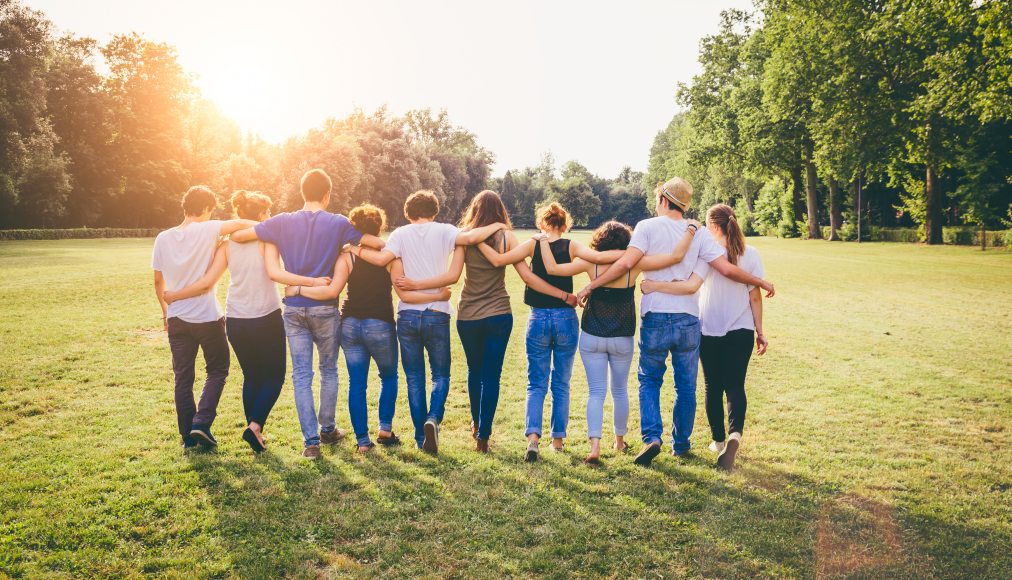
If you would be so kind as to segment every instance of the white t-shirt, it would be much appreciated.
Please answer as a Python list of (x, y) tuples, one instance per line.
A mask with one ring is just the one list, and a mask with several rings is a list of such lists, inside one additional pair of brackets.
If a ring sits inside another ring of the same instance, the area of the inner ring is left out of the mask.
[[(402, 260), (405, 276), (416, 280), (430, 278), (444, 274), (448, 271), (450, 255), (454, 250), (460, 229), (450, 224), (435, 222), (408, 224), (395, 229), (390, 235), (384, 248)], [(453, 310), (449, 301), (441, 301), (424, 304), (410, 304), (400, 300), (397, 311), (430, 309), (453, 315)], [(439, 289), (423, 290), (423, 292), (437, 294)]]
[[(211, 220), (191, 223), (184, 228), (175, 227), (160, 233), (155, 240), (152, 259), (152, 269), (162, 272), (167, 290), (179, 290), (198, 281), (204, 275), (212, 260), (217, 243), (222, 220)], [(210, 292), (168, 304), (167, 317), (177, 317), (186, 322), (195, 323), (214, 322), (222, 317), (222, 311), (216, 295), (217, 284)]]
[[(708, 263), (726, 254), (724, 249), (712, 239), (708, 231), (701, 229), (696, 232), (688, 250), (680, 263), (660, 270), (644, 272), (644, 279), (660, 281), (687, 280), (694, 272), (705, 280), (710, 268)], [(640, 249), (646, 256), (671, 253), (679, 241), (687, 232), (687, 220), (677, 220), (664, 216), (659, 216), (638, 222), (628, 247)], [(668, 313), (686, 313), (699, 317), (698, 292), (691, 295), (674, 295), (658, 292), (643, 295), (641, 302), (642, 316), (649, 312)]]
[[(749, 298), (749, 292), (756, 287), (739, 283), (727, 278), (715, 270), (711, 270), (708, 275), (700, 292), (701, 320), (701, 333), (707, 336), (723, 336), (732, 330), (743, 329), (755, 329)], [(764, 277), (764, 270), (758, 250), (751, 246), (746, 246), (745, 251), (736, 264), (745, 271), (760, 278)]]

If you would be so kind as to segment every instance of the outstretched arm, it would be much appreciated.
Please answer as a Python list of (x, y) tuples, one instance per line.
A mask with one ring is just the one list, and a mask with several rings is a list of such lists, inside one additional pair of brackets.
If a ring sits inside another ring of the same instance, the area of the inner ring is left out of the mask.
[(265, 268), (270, 279), (278, 283), (288, 286), (325, 286), (331, 283), (332, 280), (328, 278), (313, 278), (289, 273), (281, 266), (279, 254), (277, 248), (274, 244), (264, 244), (264, 256)]
[(252, 221), (254, 220), (237, 219), (223, 221), (219, 230), (219, 236), (224, 236), (233, 234), (241, 230), (251, 229), (260, 222)]
[(768, 341), (765, 336), (763, 330), (763, 298), (760, 290), (757, 286), (749, 292), (750, 305), (756, 332), (756, 339), (757, 355), (763, 355), (766, 351), (768, 347)]
[(335, 265), (334, 276), (328, 285), (322, 286), (310, 286), (302, 285), (286, 286), (285, 291), (285, 297), (301, 295), (314, 300), (325, 301), (333, 300), (337, 299), (346, 286), (351, 267), (350, 263), (350, 256), (341, 253)]
[(694, 220), (689, 220), (689, 224), (687, 230), (671, 253), (644, 256), (637, 266), (642, 270), (647, 271), (662, 269), (680, 263), (683, 259), (691, 244), (696, 232), (699, 228), (698, 222)]
[(574, 307), (577, 305), (577, 299), (575, 295), (568, 293), (553, 286), (535, 274), (534, 274), (526, 262), (523, 261), (513, 264), (515, 269), (527, 286), (536, 291), (543, 294), (556, 297)]
[(452, 261), (448, 270), (445, 274), (421, 280), (414, 280), (403, 276), (403, 269), (401, 269), (402, 275), (397, 277), (393, 278), (394, 285), (400, 290), (421, 290), (446, 287), (457, 283), (462, 273), (464, 264), (465, 252), (465, 246), (456, 246), (453, 253)]
[(363, 234), (363, 235), (358, 245), (368, 247), (377, 250), (382, 250), (385, 246), (386, 241), (377, 236), (369, 234)]
[(622, 257), (602, 272), (587, 286), (579, 292), (579, 300), (581, 304), (585, 303), (591, 292), (596, 289), (611, 282), (635, 268), (644, 254), (640, 249), (633, 247), (629, 247), (624, 253)]
[(238, 243), (246, 243), (255, 241), (259, 238), (254, 227), (243, 229), (232, 233), (229, 237), (230, 240)]
[(708, 263), (715, 269), (727, 278), (743, 284), (760, 287), (767, 292), (766, 297), (771, 299), (775, 294), (774, 286), (772, 283), (755, 276), (730, 263), (725, 256), (722, 255)]
[(500, 253), (487, 244), (481, 243), (477, 245), (478, 249), (491, 264), (497, 267), (502, 267), (520, 262), (531, 256), (535, 247), (535, 240), (529, 239), (522, 243), (516, 244), (508, 251), (504, 253)]
[(458, 234), (455, 241), (456, 245), (474, 245), (484, 241), (500, 230), (507, 229), (504, 223), (494, 223), (467, 231), (463, 231)]
[(410, 304), (422, 304), (439, 301), (449, 300), (451, 295), (449, 286), (442, 288), (440, 292), (436, 294), (432, 294), (419, 291), (407, 290), (401, 288), (396, 285), (396, 281), (404, 277), (403, 264), (401, 260), (397, 259), (392, 262), (390, 269), (391, 280), (395, 283), (394, 288), (400, 300)]
[(700, 289), (704, 279), (694, 272), (687, 281), (670, 281), (666, 282), (651, 280), (643, 280), (641, 283), (641, 289), (644, 294), (648, 294), (654, 292), (658, 292), (675, 295), (689, 295), (694, 294)]
[(163, 296), (166, 303), (170, 304), (176, 301), (201, 295), (210, 291), (222, 276), (227, 267), (228, 262), (227, 255), (227, 244), (222, 244), (216, 249), (212, 262), (206, 271), (203, 277), (197, 281), (181, 289), (175, 291), (171, 290), (166, 291)]
[(583, 244), (575, 241), (571, 241), (570, 246), (570, 253), (571, 259), (580, 258), (588, 262), (596, 264), (610, 264), (621, 258), (624, 253), (624, 250), (614, 250), (600, 251), (594, 250)]
[(346, 245), (342, 251), (346, 253), (354, 254), (355, 256), (364, 260), (374, 265), (381, 267), (386, 267), (396, 256), (388, 250), (377, 250), (367, 247)]
[[(572, 262), (564, 264), (558, 264), (552, 252), (549, 244), (546, 237), (538, 242), (542, 260), (545, 265), (547, 273), (551, 275), (564, 276), (573, 276), (579, 273), (587, 271), (587, 262), (580, 258), (576, 258)], [(571, 249), (576, 242), (571, 242)]]

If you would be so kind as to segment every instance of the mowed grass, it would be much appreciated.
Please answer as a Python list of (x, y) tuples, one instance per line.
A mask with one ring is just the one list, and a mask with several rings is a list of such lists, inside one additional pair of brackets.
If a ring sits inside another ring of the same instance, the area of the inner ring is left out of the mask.
[[(256, 459), (242, 441), (241, 374), (235, 360), (214, 429), (222, 445), (216, 452), (183, 453), (175, 432), (170, 356), (151, 289), (149, 240), (0, 242), (0, 576), (156, 575), (269, 577), (288, 576), (707, 576), (1003, 577), (1012, 569), (1012, 253), (968, 248), (754, 239), (779, 294), (765, 304), (770, 353), (753, 361), (748, 381), (749, 415), (737, 473), (726, 475), (714, 470), (700, 388), (692, 460), (669, 456), (670, 413), (665, 413), (665, 451), (649, 470), (609, 451), (601, 469), (584, 467), (586, 380), (578, 357), (573, 375), (568, 450), (532, 465), (521, 463), (526, 372), (522, 286), (512, 269), (508, 277), (515, 318), (490, 456), (471, 451), (464, 356), (454, 332), (452, 384), (438, 459), (407, 447), (358, 456), (349, 437), (312, 463), (298, 456), (302, 445), (289, 381), (267, 427), (270, 451)], [(395, 428), (408, 441), (411, 429), (402, 376)], [(639, 449), (637, 382), (631, 377), (631, 442)], [(344, 356), (337, 421), (349, 431)], [(372, 429), (379, 379), (370, 378)], [(669, 410), (674, 396), (669, 372), (662, 403)], [(606, 407), (606, 432), (611, 431), (610, 400)]]

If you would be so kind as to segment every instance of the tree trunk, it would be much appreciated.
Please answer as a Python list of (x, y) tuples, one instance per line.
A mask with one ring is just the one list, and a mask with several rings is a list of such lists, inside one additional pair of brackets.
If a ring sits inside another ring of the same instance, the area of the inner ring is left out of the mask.
[(840, 206), (839, 191), (837, 180), (831, 177), (828, 182), (829, 194), (830, 216), (830, 230), (829, 241), (840, 241), (838, 230), (842, 222), (842, 218)]
[(822, 239), (821, 229), (819, 225), (818, 218), (817, 191), (816, 192), (817, 179), (816, 168), (812, 159), (811, 145), (809, 144), (806, 151), (805, 166), (806, 164), (806, 191), (809, 239)]
[(986, 250), (986, 224), (982, 219), (981, 228), (981, 233), (980, 231), (981, 239), (981, 250), (984, 251)]
[(936, 170), (930, 162), (926, 167), (926, 175), (925, 192), (926, 198), (925, 239), (928, 244), (943, 244), (942, 227), (942, 217), (940, 192), (937, 180)]
[(797, 165), (791, 168), (791, 178), (793, 186), (792, 194), (794, 217), (795, 221), (799, 220), (805, 212), (805, 208), (803, 198), (803, 192), (804, 188), (802, 176), (802, 169), (801, 165)]

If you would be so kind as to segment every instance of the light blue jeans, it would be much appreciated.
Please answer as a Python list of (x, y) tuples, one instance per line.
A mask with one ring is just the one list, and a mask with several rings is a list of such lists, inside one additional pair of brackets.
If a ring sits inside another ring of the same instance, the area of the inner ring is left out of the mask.
[[(285, 307), (283, 315), (285, 329), (292, 361), (292, 379), (296, 408), (306, 446), (320, 444), (320, 431), (331, 433), (336, 429), (336, 407), (338, 391), (337, 361), (340, 343), (341, 319), (337, 305), (325, 305), (309, 307)], [(315, 409), (315, 400), (312, 388), (313, 377), (313, 349), (314, 343), (319, 353), (320, 391), (320, 406), (318, 418)]]
[(526, 423), (525, 436), (536, 434), (541, 437), (545, 398), (550, 388), (552, 396), (551, 429), (553, 438), (566, 438), (569, 415), (570, 381), (580, 333), (578, 320), (574, 308), (532, 308), (528, 319), (526, 335), (526, 346), (528, 366), (528, 385), (526, 403)]
[(398, 346), (395, 326), (383, 320), (347, 317), (342, 320), (341, 328), (342, 334), (341, 345), (344, 349), (349, 378), (349, 388), (348, 405), (351, 422), (359, 446), (367, 446), (371, 443), (368, 427), (368, 409), (366, 397), (371, 360), (376, 360), (380, 381), (380, 388), (378, 406), (379, 430), (391, 432), (398, 389)]
[(640, 336), (640, 353), (638, 374), (642, 438), (644, 443), (662, 442), (663, 426), (660, 411), (660, 390), (666, 370), (666, 358), (671, 354), (676, 397), (672, 413), (673, 450), (677, 454), (683, 454), (689, 451), (696, 408), (696, 386), (701, 336), (699, 319), (693, 315), (682, 313), (658, 313), (650, 312), (642, 317)]
[(614, 434), (623, 437), (627, 431), (629, 412), (628, 379), (634, 352), (634, 337), (598, 337), (582, 331), (579, 346), (579, 350), (587, 376), (589, 394), (587, 404), (588, 438), (602, 438), (603, 411), (604, 403), (608, 387), (610, 370), (613, 407)]
[[(400, 346), (402, 363), (407, 385), (409, 409), (414, 427), (414, 436), (417, 446), (421, 447), (424, 437), (424, 423), (431, 418), (438, 423), (443, 419), (450, 382), (450, 314), (427, 309), (423, 311), (415, 310), (403, 310), (398, 313), (396, 331)], [(431, 391), (427, 401), (426, 388), (426, 353), (431, 373)]]

